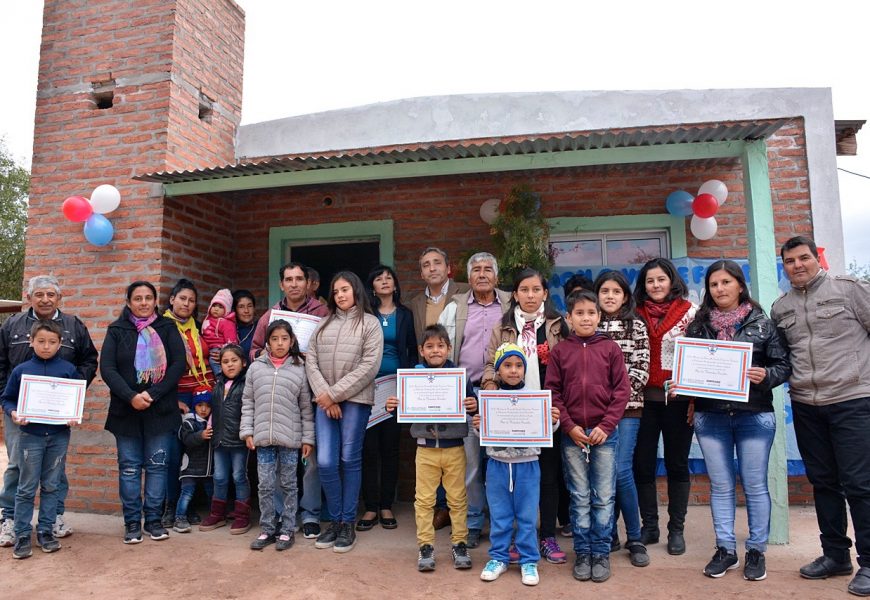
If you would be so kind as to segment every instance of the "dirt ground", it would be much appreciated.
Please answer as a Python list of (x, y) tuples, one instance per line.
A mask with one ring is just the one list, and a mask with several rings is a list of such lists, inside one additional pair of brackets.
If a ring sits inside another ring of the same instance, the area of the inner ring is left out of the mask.
[[(767, 553), (768, 579), (760, 582), (745, 582), (739, 569), (716, 581), (705, 577), (700, 572), (712, 553), (711, 521), (708, 507), (690, 507), (687, 534), (688, 553), (680, 557), (668, 556), (662, 543), (650, 547), (651, 565), (643, 569), (631, 567), (625, 550), (612, 555), (613, 578), (603, 584), (576, 582), (571, 576), (572, 553), (568, 565), (540, 564), (541, 583), (535, 589), (521, 585), (518, 567), (514, 566), (496, 582), (480, 582), (479, 573), (487, 559), (485, 542), (471, 553), (475, 565), (471, 571), (456, 571), (451, 566), (448, 528), (438, 532), (436, 547), (437, 570), (433, 573), (417, 573), (412, 505), (397, 505), (398, 530), (389, 531), (379, 528), (360, 534), (354, 551), (341, 555), (313, 548), (313, 541), (300, 538), (291, 550), (279, 553), (272, 546), (261, 552), (250, 551), (247, 544), (257, 535), (255, 529), (245, 535), (231, 536), (227, 527), (210, 532), (173, 533), (168, 540), (128, 546), (123, 545), (121, 517), (70, 513), (66, 519), (76, 533), (62, 540), (63, 550), (54, 554), (44, 554), (35, 548), (32, 558), (14, 561), (10, 549), (0, 549), (0, 572), (5, 598), (176, 598), (316, 598), (320, 599), (377, 598), (577, 598), (589, 593), (614, 598), (643, 598), (694, 599), (714, 595), (716, 600), (754, 594), (766, 598), (845, 598), (848, 578), (842, 577), (821, 581), (805, 581), (798, 576), (797, 567), (819, 555), (815, 518), (812, 509), (794, 508), (790, 511), (792, 544), (771, 547)], [(738, 539), (745, 539), (745, 511), (738, 511)], [(559, 538), (565, 549), (570, 549), (570, 538)]]

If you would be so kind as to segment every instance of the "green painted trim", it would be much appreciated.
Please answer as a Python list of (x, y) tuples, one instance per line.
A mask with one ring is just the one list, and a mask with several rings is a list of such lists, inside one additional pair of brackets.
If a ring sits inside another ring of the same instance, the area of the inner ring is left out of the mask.
[(680, 257), (687, 256), (686, 226), (686, 219), (668, 214), (655, 214), (651, 215), (624, 215), (600, 217), (560, 217), (548, 219), (552, 234), (591, 233), (608, 231), (626, 231), (664, 229), (668, 230), (671, 249), (671, 257)]
[(253, 174), (190, 182), (164, 184), (164, 194), (169, 197), (199, 194), (307, 185), (476, 173), (557, 168), (598, 165), (705, 159), (742, 156), (744, 141), (722, 141), (581, 150), (532, 154), (426, 161), (396, 164), (355, 166), (269, 174)]
[[(779, 295), (777, 275), (775, 226), (768, 166), (766, 142), (761, 139), (745, 143), (742, 157), (745, 202), (746, 206), (749, 247), (749, 258), (752, 295), (767, 311)], [(777, 423), (776, 433), (770, 455), (768, 482), (772, 506), (769, 541), (775, 544), (786, 544), (789, 540), (788, 485), (784, 406), (784, 397), (781, 386), (774, 391), (774, 405)]]
[(368, 237), (377, 237), (379, 241), (380, 259), (383, 264), (393, 267), (395, 250), (394, 237), (394, 223), (392, 219), (385, 220), (357, 221), (312, 225), (275, 227), (269, 229), (269, 269), (268, 274), (270, 281), (268, 285), (270, 306), (276, 303), (281, 297), (281, 292), (274, 277), (283, 263), (284, 250), (290, 244), (308, 241), (334, 241), (349, 240)]

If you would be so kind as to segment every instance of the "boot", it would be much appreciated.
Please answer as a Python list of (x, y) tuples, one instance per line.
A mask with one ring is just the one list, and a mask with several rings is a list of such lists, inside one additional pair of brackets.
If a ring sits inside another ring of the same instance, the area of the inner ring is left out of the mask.
[(685, 553), (686, 549), (683, 531), (684, 533), (685, 520), (690, 489), (690, 482), (668, 481), (668, 511), (669, 515), (667, 552), (672, 555), (681, 555)]
[(640, 513), (642, 521), (641, 536), (641, 542), (645, 545), (655, 544), (659, 542), (660, 534), (658, 522), (658, 495), (656, 483), (637, 483), (637, 488)]
[(225, 500), (213, 499), (211, 504), (210, 513), (200, 524), (199, 527), (199, 531), (210, 531), (226, 525), (226, 510), (227, 504)]
[(251, 507), (248, 500), (236, 500), (234, 510), (235, 516), (229, 532), (234, 535), (246, 533), (251, 528), (250, 517)]

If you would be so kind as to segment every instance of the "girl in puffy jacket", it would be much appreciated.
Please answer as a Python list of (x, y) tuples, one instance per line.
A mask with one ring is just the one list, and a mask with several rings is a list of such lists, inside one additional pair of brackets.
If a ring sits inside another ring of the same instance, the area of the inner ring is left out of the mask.
[[(255, 360), (248, 369), (242, 399), (241, 423), (239, 437), (245, 441), (249, 450), (256, 450), (259, 482), (259, 496), (261, 533), (251, 544), (251, 550), (261, 550), (274, 542), (278, 551), (288, 549), (293, 545), (297, 506), (297, 483), (296, 472), (300, 451), (303, 458), (309, 458), (314, 444), (314, 419), (310, 393), (302, 355), (290, 324), (282, 318), (269, 324), (266, 334), (267, 351)], [(276, 524), (277, 518), (274, 502), (276, 486), (280, 486), (284, 503), (280, 531)]]

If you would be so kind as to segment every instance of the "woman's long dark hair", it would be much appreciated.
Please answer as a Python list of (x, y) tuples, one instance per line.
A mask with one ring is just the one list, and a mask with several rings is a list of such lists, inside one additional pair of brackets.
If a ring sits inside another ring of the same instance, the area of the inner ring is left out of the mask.
[(318, 340), (321, 333), (326, 327), (335, 317), (337, 307), (334, 296), (334, 288), (337, 281), (342, 279), (348, 282), (351, 286), (354, 297), (355, 305), (358, 309), (354, 327), (361, 326), (365, 313), (374, 314), (363, 284), (360, 278), (354, 273), (350, 271), (340, 271), (333, 276), (330, 285), (329, 294), (327, 304), (329, 310), (329, 314), (321, 323), (318, 328), (316, 336)]
[(525, 268), (516, 275), (512, 286), (510, 303), (507, 311), (503, 315), (501, 323), (503, 327), (506, 326), (516, 327), (514, 319), (515, 308), (519, 305), (514, 296), (523, 281), (529, 278), (536, 277), (539, 279), (544, 290), (548, 292), (547, 298), (544, 301), (544, 315), (545, 319), (559, 319), (563, 337), (568, 336), (568, 329), (567, 324), (551, 301), (548, 290), (548, 285), (546, 277), (538, 270), (531, 268)]
[(711, 275), (719, 271), (724, 271), (729, 275), (735, 279), (742, 289), (738, 298), (738, 303), (748, 302), (754, 307), (763, 310), (759, 303), (751, 298), (746, 280), (742, 269), (735, 261), (724, 259), (715, 262), (709, 266), (705, 274), (704, 289), (704, 293), (699, 310), (697, 312), (694, 320), (700, 323), (705, 323), (709, 322), (711, 311), (717, 307), (710, 291), (709, 287)]
[(394, 291), (392, 295), (394, 303), (398, 306), (402, 306), (401, 299), (401, 293), (398, 276), (392, 268), (386, 265), (380, 264), (373, 269), (368, 275), (365, 286), (371, 300), (373, 309), (379, 307), (380, 303), (380, 299), (375, 293), (373, 288), (374, 280), (385, 273), (389, 274), (393, 279), (395, 286)]
[(671, 284), (671, 288), (664, 302), (670, 302), (678, 298), (686, 298), (688, 295), (688, 288), (686, 284), (671, 261), (665, 258), (654, 258), (644, 264), (639, 273), (634, 293), (634, 297), (637, 307), (642, 306), (645, 301), (650, 300), (646, 291), (645, 280), (648, 272), (655, 268), (660, 268), (670, 280)]
[[(598, 298), (600, 290), (604, 283), (611, 281), (615, 282), (622, 290), (625, 297), (625, 301), (615, 315), (616, 319), (628, 322), (638, 318), (635, 309), (634, 298), (628, 281), (626, 277), (621, 271), (611, 270), (607, 270), (601, 272), (595, 280), (593, 286), (594, 295)], [(602, 318), (605, 312), (602, 310)], [(600, 299), (598, 303), (600, 307)]]
[(156, 289), (154, 285), (147, 281), (142, 280), (138, 280), (131, 283), (126, 289), (125, 296), (126, 294), (126, 300), (129, 302), (135, 289), (139, 287), (147, 287), (152, 293), (156, 302), (157, 296)]

